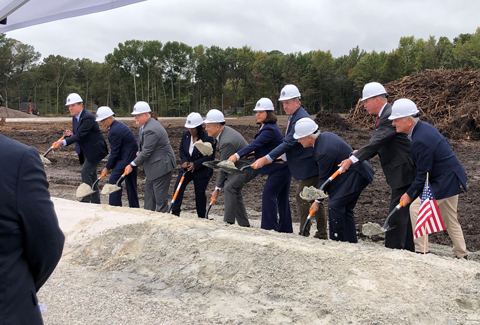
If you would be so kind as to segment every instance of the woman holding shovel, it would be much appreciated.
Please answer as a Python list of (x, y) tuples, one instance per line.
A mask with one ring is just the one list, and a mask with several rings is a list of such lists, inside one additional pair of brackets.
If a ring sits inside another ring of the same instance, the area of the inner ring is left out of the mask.
[(181, 206), (183, 199), (183, 195), (188, 183), (193, 180), (194, 185), (196, 209), (199, 218), (205, 218), (207, 198), (205, 192), (210, 179), (213, 173), (213, 169), (203, 166), (203, 162), (212, 160), (215, 155), (215, 148), (210, 156), (204, 155), (193, 145), (200, 140), (211, 143), (213, 149), (215, 147), (213, 138), (208, 136), (207, 132), (203, 128), (203, 119), (199, 113), (194, 112), (189, 114), (186, 120), (185, 128), (188, 128), (183, 133), (180, 145), (179, 152), (182, 162), (182, 168), (179, 174), (174, 188), (177, 188), (182, 176), (184, 179), (173, 204), (172, 211), (173, 214), (179, 216), (181, 211)]
[[(289, 196), (291, 176), (287, 163), (284, 163), (275, 163), (267, 165), (259, 169), (260, 174), (268, 176), (262, 195), (262, 211), (261, 228), (267, 230), (274, 230), (280, 232), (293, 233)], [(277, 118), (274, 112), (273, 102), (267, 98), (261, 98), (257, 103), (255, 109), (257, 122), (260, 126), (259, 132), (256, 134), (253, 142), (233, 155), (229, 157), (229, 160), (235, 163), (238, 159), (255, 151), (255, 160), (264, 156), (283, 142), (283, 136), (277, 124)]]

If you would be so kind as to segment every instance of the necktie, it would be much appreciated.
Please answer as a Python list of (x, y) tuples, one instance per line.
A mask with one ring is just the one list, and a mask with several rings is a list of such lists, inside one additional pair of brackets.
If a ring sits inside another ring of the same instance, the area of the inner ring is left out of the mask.
[(288, 116), (286, 129), (285, 134), (285, 136), (288, 132), (289, 126), (291, 119), (292, 116)]
[(376, 121), (375, 126), (379, 125), (378, 124), (379, 120), (380, 117), (378, 115)]
[[(76, 133), (77, 132), (78, 122), (77, 118), (75, 116), (73, 119), (73, 125), (74, 133)], [(78, 142), (75, 142), (75, 150), (77, 154), (80, 154), (81, 151)]]
[(141, 150), (143, 142), (142, 140), (143, 126), (141, 126), (139, 130), (139, 144), (140, 150)]

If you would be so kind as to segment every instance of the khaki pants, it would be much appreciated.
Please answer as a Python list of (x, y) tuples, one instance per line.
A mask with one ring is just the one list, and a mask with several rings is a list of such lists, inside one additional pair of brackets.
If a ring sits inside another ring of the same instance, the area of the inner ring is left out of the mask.
[[(311, 203), (302, 199), (299, 195), (303, 190), (304, 187), (312, 186), (317, 187), (319, 182), (318, 175), (310, 178), (304, 179), (299, 181), (297, 189), (295, 195), (297, 206), (298, 211), (300, 215), (300, 225), (299, 234), (300, 234), (308, 216)], [(328, 239), (327, 232), (327, 222), (325, 210), (323, 203), (319, 203), (319, 209), (314, 215), (316, 222), (317, 226), (317, 230), (315, 236), (321, 239)], [(305, 229), (304, 236), (309, 237), (310, 234), (311, 220)]]
[[(457, 195), (443, 199), (437, 200), (437, 204), (446, 229), (453, 244), (453, 252), (458, 258), (462, 258), (467, 255), (466, 246), (462, 230), (457, 218), (458, 195)], [(415, 227), (420, 206), (421, 201), (419, 197), (410, 204), (410, 215), (413, 231), (415, 231)], [(416, 252), (428, 252), (428, 234), (426, 240), (423, 236), (414, 240), (415, 248)]]

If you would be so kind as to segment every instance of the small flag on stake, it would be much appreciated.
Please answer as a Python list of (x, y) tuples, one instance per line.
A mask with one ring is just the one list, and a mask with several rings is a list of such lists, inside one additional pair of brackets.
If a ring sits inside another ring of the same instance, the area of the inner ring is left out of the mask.
[(440, 231), (445, 230), (445, 226), (441, 217), (440, 212), (433, 193), (431, 189), (428, 185), (428, 176), (421, 196), (421, 203), (414, 233), (414, 239), (429, 234)]

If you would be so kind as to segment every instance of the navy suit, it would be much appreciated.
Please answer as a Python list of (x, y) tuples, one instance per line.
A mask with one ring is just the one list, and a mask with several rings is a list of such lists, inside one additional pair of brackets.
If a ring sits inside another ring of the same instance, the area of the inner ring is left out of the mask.
[[(82, 182), (91, 186), (97, 179), (97, 168), (100, 162), (108, 153), (107, 145), (93, 114), (87, 110), (83, 109), (80, 114), (78, 124), (77, 124), (75, 115), (72, 118), (72, 129), (73, 135), (65, 139), (66, 145), (77, 143), (81, 152), (78, 152), (80, 163), (83, 164), (81, 174)], [(100, 194), (96, 186), (96, 192), (86, 197), (82, 198), (82, 202), (100, 203)]]
[[(203, 162), (213, 160), (215, 153), (215, 149), (211, 155), (205, 157), (195, 146), (191, 156), (189, 152), (189, 149), (192, 137), (189, 131), (185, 130), (182, 136), (179, 151), (182, 163), (189, 162), (193, 163), (195, 168), (193, 172), (186, 172), (185, 168), (178, 176), (174, 188), (177, 189), (179, 181), (185, 172), (185, 177), (172, 208), (172, 213), (176, 215), (180, 215), (184, 192), (188, 183), (193, 180), (194, 186), (197, 215), (200, 218), (205, 218), (207, 200), (205, 192), (210, 179), (213, 173), (213, 169), (203, 166)], [(198, 136), (198, 140), (211, 143), (213, 149), (215, 147), (213, 138), (208, 136), (206, 131), (202, 130), (201, 134)]]
[(40, 313), (36, 294), (52, 273), (61, 257), (64, 243), (64, 235), (59, 227), (57, 217), (51, 200), (44, 168), (37, 150), (0, 135), (0, 273), (0, 324), (44, 324)]
[[(364, 188), (373, 181), (374, 172), (371, 166), (365, 161), (354, 165), (345, 172), (339, 175), (324, 189), (329, 196), (329, 203), (328, 207), (330, 239), (335, 240), (356, 243), (357, 239), (353, 210), (360, 195)], [(353, 149), (347, 143), (338, 136), (329, 132), (322, 132), (316, 140), (314, 146), (316, 163), (318, 168), (319, 178), (319, 183), (322, 184), (333, 174), (338, 170), (338, 165), (349, 156)]]
[[(293, 233), (291, 214), (289, 200), (289, 195), (291, 178), (291, 174), (287, 163), (272, 163), (259, 169), (259, 173), (263, 175), (269, 175), (265, 184), (262, 196), (262, 212), (261, 229), (272, 230), (280, 232)], [(283, 136), (277, 124), (274, 124), (264, 124), (256, 135), (254, 141), (244, 148), (237, 152), (240, 157), (245, 156), (254, 151), (256, 160), (264, 156), (283, 142)], [(277, 218), (277, 210), (278, 208), (279, 218)]]
[[(109, 179), (109, 184), (115, 184), (124, 172), (126, 166), (136, 158), (136, 154), (138, 151), (138, 145), (134, 134), (124, 123), (114, 120), (110, 126), (108, 135), (108, 139), (110, 144), (110, 155), (106, 164), (106, 169), (114, 169)], [(139, 204), (137, 188), (137, 167), (133, 167), (132, 172), (125, 177), (125, 184), (130, 208), (139, 208)], [(122, 189), (109, 195), (109, 204), (113, 206), (122, 206)]]

